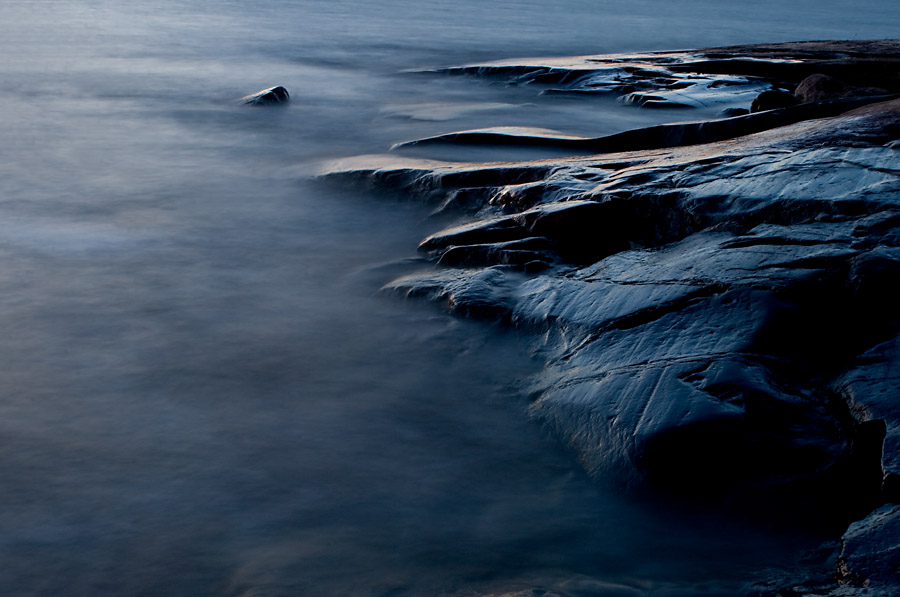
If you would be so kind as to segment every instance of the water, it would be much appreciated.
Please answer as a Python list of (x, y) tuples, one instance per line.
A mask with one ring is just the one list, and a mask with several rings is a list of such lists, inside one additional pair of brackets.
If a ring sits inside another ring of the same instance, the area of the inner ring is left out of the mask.
[[(447, 3), (331, 1), (77, 0), (9, 2), (0, 4), (0, 398), (0, 595), (466, 595), (589, 578), (595, 595), (609, 582), (680, 594), (721, 594), (737, 588), (754, 570), (778, 564), (798, 550), (788, 539), (640, 503), (585, 478), (568, 454), (525, 416), (527, 378), (539, 365), (513, 333), (448, 317), (434, 308), (381, 295), (377, 289), (396, 274), (427, 265), (415, 261), (415, 244), (437, 226), (422, 206), (312, 184), (302, 176), (316, 160), (382, 151), (397, 141), (466, 128), (501, 124), (543, 126), (581, 134), (603, 134), (683, 115), (615, 110), (611, 103), (556, 98), (471, 81), (409, 74), (407, 70), (525, 55), (564, 55), (797, 39), (889, 37), (900, 31), (900, 16), (891, 2), (762, 2), (750, 7), (738, 3), (568, 0), (552, 9), (540, 1)], [(232, 99), (278, 83), (290, 89), (294, 102), (285, 110), (254, 110), (235, 105)]]

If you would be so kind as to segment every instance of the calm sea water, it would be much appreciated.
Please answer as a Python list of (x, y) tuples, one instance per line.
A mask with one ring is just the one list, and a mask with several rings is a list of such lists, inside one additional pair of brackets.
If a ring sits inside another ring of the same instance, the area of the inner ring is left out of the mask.
[[(396, 141), (475, 126), (527, 124), (595, 135), (682, 116), (551, 97), (472, 81), (411, 75), (408, 70), (517, 56), (563, 55), (804, 39), (900, 36), (900, 13), (892, 2), (827, 2), (609, 1), (424, 3), (411, 1), (9, 0), (0, 4), (0, 547), (0, 595), (471, 595), (580, 580), (584, 594), (617, 594), (603, 582), (686, 595), (728, 593), (758, 569), (781, 564), (798, 549), (786, 539), (637, 502), (584, 477), (570, 456), (525, 415), (527, 378), (538, 368), (522, 340), (503, 330), (450, 318), (434, 308), (379, 294), (380, 285), (416, 266), (415, 244), (437, 226), (421, 206), (313, 185), (302, 174), (315, 160), (384, 151)], [(236, 106), (233, 99), (276, 83), (288, 87), (294, 102), (285, 110), (258, 110)]]

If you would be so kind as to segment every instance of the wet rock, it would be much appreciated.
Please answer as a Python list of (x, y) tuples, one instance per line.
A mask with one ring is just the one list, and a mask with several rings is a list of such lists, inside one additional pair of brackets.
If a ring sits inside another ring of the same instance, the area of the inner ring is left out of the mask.
[(497, 264), (516, 266), (523, 268), (527, 267), (534, 271), (540, 262), (547, 268), (555, 259), (549, 250), (551, 245), (545, 238), (533, 237), (520, 240), (502, 243), (484, 244), (473, 244), (458, 246), (453, 246), (443, 252), (438, 260), (438, 264), (447, 266), (464, 267), (490, 266)]
[[(659, 149), (710, 143), (744, 136), (804, 121), (839, 115), (870, 104), (883, 102), (896, 96), (883, 97), (854, 97), (793, 106), (716, 120), (666, 124), (631, 130), (606, 136), (592, 138), (558, 134), (548, 131), (534, 132), (518, 129), (514, 132), (495, 128), (455, 132), (396, 144), (394, 149), (440, 143), (463, 145), (478, 145), (551, 147), (576, 153), (604, 153)], [(522, 179), (532, 182), (543, 182), (529, 177)], [(541, 172), (532, 170), (532, 174), (540, 176)], [(789, 99), (796, 105), (796, 99)]]
[(820, 74), (835, 78), (857, 88), (874, 88), (890, 94), (900, 93), (900, 40), (877, 40), (873, 41), (824, 41), (750, 45), (677, 52), (660, 52), (626, 55), (606, 55), (551, 59), (525, 62), (509, 61), (449, 68), (435, 72), (502, 79), (515, 86), (541, 86), (541, 93), (582, 95), (615, 94), (621, 96), (623, 103), (645, 107), (747, 107), (759, 93), (775, 84), (793, 89), (809, 75)]
[(576, 577), (571, 579), (567, 579), (557, 583), (560, 586), (550, 587), (533, 587), (508, 591), (501, 590), (487, 594), (483, 597), (585, 597), (589, 596), (600, 597), (646, 597), (646, 591), (620, 584), (606, 582), (586, 577)]
[(600, 203), (592, 201), (567, 201), (537, 207), (515, 216), (516, 220), (534, 235), (549, 239), (560, 254), (573, 261), (590, 261), (602, 255), (610, 254), (628, 246), (626, 240), (620, 233), (621, 229), (611, 225), (617, 221), (612, 212), (617, 208), (611, 203)]
[(719, 116), (723, 118), (729, 118), (746, 115), (750, 113), (749, 109), (743, 108), (727, 108), (719, 112)]
[(790, 42), (774, 44), (761, 44), (704, 49), (697, 52), (707, 59), (671, 67), (677, 71), (711, 73), (724, 72), (762, 78), (795, 85), (812, 74), (824, 74), (858, 87), (877, 87), (892, 93), (900, 92), (900, 40), (895, 39), (879, 40)]
[[(892, 253), (879, 257), (870, 244), (887, 249), (900, 225), (900, 176), (890, 147), (860, 142), (870, 129), (884, 131), (900, 112), (893, 103), (864, 109), (848, 118), (815, 120), (717, 145), (570, 159), (532, 165), (546, 176), (542, 184), (554, 190), (546, 203), (438, 232), (422, 242), (421, 250), (451, 269), (393, 283), (392, 290), (441, 302), (455, 312), (509, 321), (521, 329), (539, 332), (548, 363), (533, 409), (575, 451), (592, 474), (748, 508), (759, 502), (823, 524), (845, 524), (882, 499), (879, 430), (845, 397), (864, 393), (875, 414), (870, 380), (891, 377), (876, 371), (874, 357), (864, 355), (882, 334), (900, 327), (891, 310), (887, 286), (896, 274)], [(409, 173), (404, 186), (452, 192), (455, 183), (483, 189), (482, 198), (497, 197), (523, 165), (449, 165)], [(883, 362), (893, 364), (898, 359), (887, 352)], [(491, 199), (484, 199), (483, 213), (490, 213)], [(559, 261), (577, 268), (558, 270)]]
[(667, 98), (658, 94), (636, 93), (630, 93), (617, 98), (623, 105), (632, 105), (647, 108), (662, 108), (677, 109), (694, 107), (692, 105)]
[(435, 216), (448, 215), (456, 215), (460, 213), (474, 213), (480, 210), (490, 197), (484, 189), (472, 188), (463, 188), (448, 191), (439, 206), (431, 214)]
[(866, 595), (881, 596), (895, 595), (895, 588), (900, 585), (900, 505), (887, 505), (875, 511), (863, 520), (852, 524), (844, 535), (838, 568), (838, 578), (840, 583), (848, 588), (864, 590)]
[(849, 85), (833, 77), (822, 74), (814, 74), (803, 80), (796, 89), (794, 95), (800, 102), (805, 103), (830, 100), (850, 97), (886, 95), (890, 92), (883, 89), (873, 88), (862, 88)]
[[(857, 364), (834, 382), (834, 391), (846, 401), (855, 419), (870, 428), (872, 448), (877, 454), (879, 489), (882, 499), (895, 503), (900, 502), (900, 403), (896, 397), (900, 384), (900, 336), (874, 346), (860, 356)], [(888, 328), (897, 327), (889, 324)]]
[[(371, 181), (438, 204), (464, 189), (470, 223), (438, 232), (423, 241), (420, 250), (443, 267), (395, 280), (387, 290), (437, 301), (454, 312), (509, 323), (531, 338), (547, 365), (534, 380), (532, 412), (574, 451), (589, 474), (741, 512), (801, 521), (839, 536), (848, 526), (836, 580), (834, 561), (816, 591), (837, 596), (862, 587), (887, 594), (897, 588), (895, 507), (880, 505), (900, 501), (900, 320), (893, 290), (900, 275), (900, 175), (895, 148), (900, 138), (900, 99), (838, 98), (706, 122), (680, 123), (592, 139), (541, 134), (534, 137), (598, 154), (534, 162), (494, 164), (399, 163), (344, 171), (346, 177)], [(677, 73), (763, 69), (793, 77), (835, 59), (859, 46), (849, 43), (760, 47), (741, 60), (725, 49), (696, 60), (677, 53), (663, 66), (644, 61), (594, 64), (607, 78), (629, 76), (673, 92)], [(603, 82), (582, 62), (578, 69), (557, 66), (539, 71), (497, 68), (489, 72), (577, 86)], [(892, 59), (888, 51), (865, 70), (889, 82)], [(482, 131), (478, 142), (494, 142), (490, 132)]]
[(750, 108), (750, 112), (753, 113), (789, 107), (797, 104), (798, 100), (794, 95), (784, 91), (778, 90), (770, 90), (759, 94), (753, 101)]
[(383, 290), (411, 298), (420, 298), (442, 304), (451, 312), (468, 317), (491, 320), (503, 320), (508, 318), (511, 309), (507, 295), (516, 282), (516, 272), (499, 267), (477, 269), (436, 271), (426, 275), (412, 275), (400, 278), (385, 286)]
[(290, 101), (290, 97), (288, 92), (283, 86), (276, 86), (253, 93), (244, 97), (239, 100), (243, 105), (266, 106), (284, 104)]
[(836, 79), (827, 75), (819, 74), (815, 74), (809, 76), (800, 83), (795, 91), (794, 95), (801, 102), (809, 102), (840, 98), (855, 95), (855, 89)]
[(703, 61), (704, 57), (694, 52), (662, 52), (646, 54), (597, 56), (546, 60), (526, 64), (507, 62), (451, 68), (437, 72), (502, 78), (512, 85), (553, 86), (540, 92), (546, 94), (593, 95), (615, 93), (623, 104), (649, 108), (706, 108), (712, 106), (736, 106), (748, 104), (767, 84), (755, 79), (723, 73), (698, 74), (689, 72), (678, 72), (674, 67)]
[(482, 221), (455, 227), (433, 234), (422, 241), (419, 246), (420, 251), (434, 255), (454, 246), (469, 245), (486, 245), (514, 240), (519, 240), (529, 236), (529, 232), (515, 218), (510, 216)]

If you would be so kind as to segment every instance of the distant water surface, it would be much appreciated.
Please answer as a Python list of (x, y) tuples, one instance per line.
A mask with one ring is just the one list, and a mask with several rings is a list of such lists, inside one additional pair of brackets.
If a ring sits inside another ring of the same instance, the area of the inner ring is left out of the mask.
[[(610, 582), (675, 595), (726, 594), (739, 588), (752, 572), (787, 562), (808, 539), (751, 532), (696, 513), (690, 516), (639, 503), (585, 477), (568, 453), (526, 416), (528, 378), (541, 365), (513, 333), (447, 316), (435, 308), (378, 293), (393, 276), (428, 265), (416, 260), (415, 244), (438, 226), (424, 206), (309, 183), (304, 176), (317, 160), (384, 151), (398, 141), (477, 126), (526, 125), (600, 135), (685, 116), (621, 108), (614, 101), (540, 97), (532, 90), (408, 73), (439, 66), (512, 57), (665, 49), (792, 39), (873, 38), (900, 35), (900, 13), (892, 2), (562, 1), (481, 2), (353, 1), (38, 0), (0, 2), (0, 579), (0, 595), (467, 595), (572, 581), (601, 595)], [(287, 86), (294, 101), (284, 110), (238, 107), (233, 99), (276, 83)], [(510, 154), (482, 150), (462, 158), (497, 159)]]

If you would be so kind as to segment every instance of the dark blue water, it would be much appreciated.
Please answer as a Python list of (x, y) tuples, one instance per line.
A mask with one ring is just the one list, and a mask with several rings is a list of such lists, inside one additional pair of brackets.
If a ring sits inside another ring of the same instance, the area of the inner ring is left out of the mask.
[[(415, 245), (435, 227), (423, 207), (310, 183), (304, 175), (317, 160), (384, 151), (397, 141), (459, 129), (500, 124), (538, 126), (598, 135), (670, 118), (662, 112), (623, 111), (612, 103), (588, 104), (464, 80), (411, 75), (403, 71), (516, 56), (562, 55), (797, 39), (887, 37), (900, 33), (900, 15), (891, 2), (724, 3), (711, 1), (512, 2), (312, 1), (38, 0), (0, 5), (0, 595), (480, 595), (540, 586), (578, 588), (585, 594), (616, 594), (609, 583), (665, 595), (728, 594), (761, 568), (780, 565), (797, 552), (788, 539), (640, 503), (584, 476), (570, 456), (525, 415), (527, 378), (541, 366), (520, 337), (377, 292), (391, 277), (416, 267)], [(294, 102), (285, 110), (250, 110), (232, 100), (276, 83), (288, 87)]]

